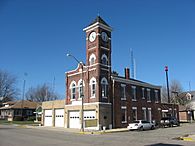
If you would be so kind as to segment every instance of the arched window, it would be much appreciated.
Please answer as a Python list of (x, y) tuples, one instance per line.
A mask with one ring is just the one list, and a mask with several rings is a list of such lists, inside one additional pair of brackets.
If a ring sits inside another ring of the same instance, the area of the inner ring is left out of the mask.
[(101, 58), (101, 60), (102, 64), (107, 65), (108, 65), (108, 59), (106, 55), (104, 53)]
[(89, 65), (91, 65), (95, 64), (96, 57), (95, 54), (91, 54), (89, 58)]
[(95, 97), (96, 91), (96, 80), (93, 76), (93, 79), (92, 77), (90, 81), (91, 91), (91, 97)]
[(106, 77), (102, 78), (101, 82), (101, 86), (102, 96), (103, 98), (107, 98), (108, 94), (108, 82), (106, 78), (104, 78)]
[[(82, 80), (81, 78), (78, 82), (78, 88), (79, 94), (79, 98), (81, 98), (82, 94), (84, 97), (84, 87), (85, 85), (83, 80), (82, 82)], [(83, 82), (83, 86), (82, 85)], [(83, 89), (81, 88), (83, 87)]]
[(70, 85), (71, 97), (71, 99), (75, 99), (76, 97), (76, 82), (74, 81), (72, 81)]

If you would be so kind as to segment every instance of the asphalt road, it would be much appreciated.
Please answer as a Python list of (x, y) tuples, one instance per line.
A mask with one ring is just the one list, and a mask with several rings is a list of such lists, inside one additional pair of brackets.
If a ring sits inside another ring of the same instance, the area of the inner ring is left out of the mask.
[(89, 135), (84, 135), (77, 133), (69, 132), (66, 130), (51, 128), (26, 128), (14, 126), (7, 125), (0, 125), (0, 146), (170, 146), (195, 146), (195, 142), (189, 142), (178, 140), (173, 140), (174, 137), (182, 136), (186, 134), (195, 134), (195, 124), (186, 124), (179, 127), (159, 129), (139, 132), (135, 131), (115, 133), (96, 135), (97, 134)]

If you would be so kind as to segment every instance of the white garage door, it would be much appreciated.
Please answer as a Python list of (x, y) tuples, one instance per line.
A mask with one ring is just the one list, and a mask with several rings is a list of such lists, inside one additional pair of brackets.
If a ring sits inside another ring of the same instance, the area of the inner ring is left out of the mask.
[(64, 127), (64, 109), (56, 109), (55, 112), (55, 127)]
[(44, 126), (52, 126), (52, 110), (45, 110), (44, 121)]
[(94, 111), (84, 111), (84, 120), (89, 120), (96, 119), (96, 112)]
[(79, 111), (72, 111), (70, 112), (69, 113), (69, 128), (81, 128), (80, 121), (80, 115)]

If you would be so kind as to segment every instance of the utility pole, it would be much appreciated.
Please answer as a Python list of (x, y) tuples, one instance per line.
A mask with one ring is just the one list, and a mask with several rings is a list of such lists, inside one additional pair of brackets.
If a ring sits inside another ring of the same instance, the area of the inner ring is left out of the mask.
[(169, 90), (169, 86), (168, 73), (168, 66), (165, 66), (166, 77), (167, 89), (168, 103), (170, 103), (170, 97)]

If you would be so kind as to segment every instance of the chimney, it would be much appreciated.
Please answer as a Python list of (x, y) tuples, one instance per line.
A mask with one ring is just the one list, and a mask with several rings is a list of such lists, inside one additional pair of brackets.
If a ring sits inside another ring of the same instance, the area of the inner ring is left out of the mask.
[(129, 68), (126, 67), (125, 70), (125, 79), (130, 79), (130, 72)]

